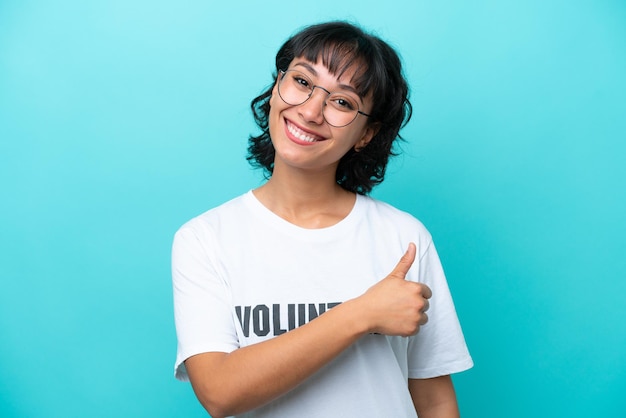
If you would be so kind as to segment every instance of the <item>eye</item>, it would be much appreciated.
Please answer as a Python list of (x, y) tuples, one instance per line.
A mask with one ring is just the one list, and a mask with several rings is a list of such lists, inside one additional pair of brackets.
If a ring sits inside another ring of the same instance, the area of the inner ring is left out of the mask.
[(295, 87), (301, 90), (303, 90), (310, 91), (312, 87), (311, 88), (312, 84), (309, 79), (303, 76), (302, 74), (295, 73), (291, 75), (291, 80)]
[(358, 106), (355, 100), (347, 96), (333, 94), (329, 97), (328, 102), (331, 106), (332, 105), (335, 109), (347, 112), (358, 110)]
[(299, 84), (300, 84), (304, 86), (309, 86), (309, 81), (301, 77), (295, 76), (294, 77), (295, 81)]

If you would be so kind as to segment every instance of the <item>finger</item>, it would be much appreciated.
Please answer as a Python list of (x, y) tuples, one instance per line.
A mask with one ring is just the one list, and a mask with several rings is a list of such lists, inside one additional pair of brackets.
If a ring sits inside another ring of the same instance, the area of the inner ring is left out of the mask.
[(404, 280), (406, 275), (407, 274), (415, 259), (416, 255), (416, 248), (415, 244), (410, 242), (407, 250), (402, 257), (394, 269), (388, 277), (392, 277), (399, 278)]
[(426, 299), (430, 299), (432, 296), (432, 292), (430, 288), (427, 285), (423, 284), (422, 285), (422, 297)]

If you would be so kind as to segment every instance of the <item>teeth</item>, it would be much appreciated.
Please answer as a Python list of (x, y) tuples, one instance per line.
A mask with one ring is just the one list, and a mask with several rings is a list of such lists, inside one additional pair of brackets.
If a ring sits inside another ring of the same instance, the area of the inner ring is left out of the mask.
[(306, 133), (296, 127), (290, 123), (287, 123), (287, 128), (289, 132), (297, 138), (303, 141), (308, 142), (316, 142), (317, 138), (306, 134)]

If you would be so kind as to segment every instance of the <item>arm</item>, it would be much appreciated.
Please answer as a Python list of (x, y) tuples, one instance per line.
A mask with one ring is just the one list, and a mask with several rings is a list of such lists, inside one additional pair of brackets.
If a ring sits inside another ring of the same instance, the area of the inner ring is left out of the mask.
[(299, 384), (329, 362), (365, 334), (375, 332), (383, 334), (408, 336), (416, 333), (428, 319), (424, 312), (428, 306), (427, 299), (431, 296), (429, 288), (425, 285), (404, 280), (415, 258), (416, 247), (412, 244), (391, 274), (357, 298), (344, 302), (305, 325), (267, 341), (238, 349), (230, 353), (205, 353), (190, 357), (185, 363), (194, 390), (199, 400), (212, 416), (219, 417), (241, 413), (260, 406), (285, 393)]
[(455, 393), (451, 377), (448, 375), (427, 379), (409, 379), (409, 389), (416, 411), (420, 418), (459, 418), (459, 412)]

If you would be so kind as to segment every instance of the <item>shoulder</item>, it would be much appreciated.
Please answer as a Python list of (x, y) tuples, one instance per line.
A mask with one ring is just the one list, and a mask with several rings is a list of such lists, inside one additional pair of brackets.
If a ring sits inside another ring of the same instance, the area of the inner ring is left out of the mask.
[(410, 213), (400, 209), (390, 204), (368, 196), (361, 196), (368, 220), (376, 222), (389, 226), (394, 230), (405, 231), (420, 235), (430, 239), (430, 233), (420, 220)]
[(230, 200), (206, 211), (194, 217), (183, 224), (175, 233), (175, 241), (181, 238), (194, 238), (203, 241), (220, 234), (221, 230), (226, 227), (231, 228), (246, 217), (248, 193), (246, 193)]
[(413, 215), (390, 204), (371, 197), (361, 196), (365, 214), (368, 224), (375, 229), (378, 240), (386, 239), (389, 243), (396, 242), (404, 249), (409, 242), (415, 243), (417, 247), (419, 257), (422, 257), (432, 245), (432, 236), (424, 224)]
[(201, 229), (205, 227), (219, 223), (238, 216), (244, 211), (246, 210), (246, 202), (248, 199), (248, 193), (246, 193), (210, 209), (190, 219), (181, 226), (179, 230), (196, 229)]

